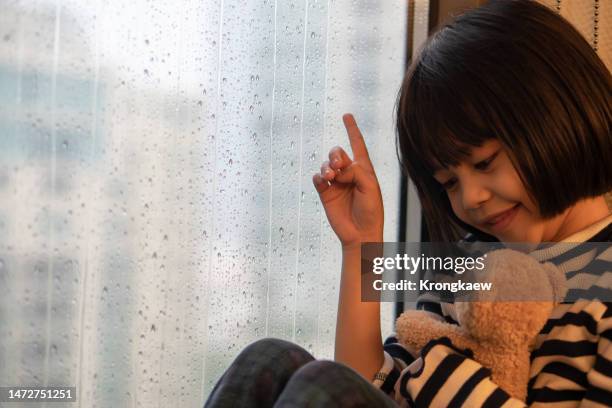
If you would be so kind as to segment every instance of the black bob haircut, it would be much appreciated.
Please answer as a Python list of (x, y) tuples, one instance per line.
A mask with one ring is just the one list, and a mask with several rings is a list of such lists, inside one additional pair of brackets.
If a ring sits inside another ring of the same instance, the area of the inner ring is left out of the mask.
[(599, 196), (612, 190), (612, 143), (611, 134), (612, 112), (612, 79), (609, 71), (588, 43), (573, 26), (549, 8), (529, 0), (499, 0), (466, 12), (440, 28), (431, 36), (409, 66), (399, 93), (396, 108), (397, 134), (396, 145), (401, 166), (416, 185), (431, 241), (456, 241), (468, 230), (484, 240), (496, 240), (462, 222), (453, 213), (447, 195), (433, 176), (435, 168), (453, 166), (469, 157), (470, 148), (492, 138), (499, 140), (506, 149), (526, 189), (545, 219), (558, 215), (581, 199)]

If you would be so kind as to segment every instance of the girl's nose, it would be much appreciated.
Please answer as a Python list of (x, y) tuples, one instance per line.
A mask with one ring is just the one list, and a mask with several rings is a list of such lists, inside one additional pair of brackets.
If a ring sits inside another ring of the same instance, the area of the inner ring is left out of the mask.
[(461, 198), (463, 207), (465, 210), (476, 209), (480, 207), (483, 203), (490, 199), (491, 195), (492, 195), (490, 190), (477, 180), (464, 180), (461, 184)]

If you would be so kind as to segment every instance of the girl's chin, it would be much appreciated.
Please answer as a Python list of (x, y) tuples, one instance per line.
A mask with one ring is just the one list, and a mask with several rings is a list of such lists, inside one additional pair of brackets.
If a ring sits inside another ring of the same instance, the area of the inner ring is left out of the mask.
[(504, 231), (493, 234), (499, 241), (504, 242), (529, 242), (526, 230), (521, 228), (518, 226), (513, 225), (513, 226), (504, 230)]
[(514, 230), (509, 230), (495, 237), (500, 241), (506, 243), (516, 243), (533, 244), (537, 245), (542, 243), (542, 238), (537, 236), (538, 234), (531, 233), (526, 229), (517, 228)]
[(517, 237), (513, 235), (508, 235), (506, 234), (502, 236), (496, 236), (497, 239), (502, 242), (509, 243), (513, 243), (526, 242), (526, 240), (520, 237)]

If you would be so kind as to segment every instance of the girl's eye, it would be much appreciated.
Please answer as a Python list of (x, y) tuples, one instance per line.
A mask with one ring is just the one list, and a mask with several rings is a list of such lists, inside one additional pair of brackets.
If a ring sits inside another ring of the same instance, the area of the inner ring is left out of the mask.
[(487, 159), (477, 163), (473, 166), (478, 170), (486, 170), (496, 157), (497, 156), (499, 152), (497, 152)]
[(456, 178), (452, 178), (447, 181), (441, 184), (444, 190), (450, 190), (455, 186), (457, 181)]

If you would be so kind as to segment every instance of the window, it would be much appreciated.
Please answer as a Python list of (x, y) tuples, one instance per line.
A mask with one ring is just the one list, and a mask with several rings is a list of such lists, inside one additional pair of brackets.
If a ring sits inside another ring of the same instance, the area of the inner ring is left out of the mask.
[[(197, 406), (204, 400), (227, 365), (244, 346), (259, 338), (273, 336), (293, 340), (320, 358), (332, 358), (340, 268), (339, 245), (323, 213), (310, 179), (335, 144), (350, 148), (341, 121), (342, 112), (354, 112), (366, 138), (382, 187), (385, 203), (387, 240), (397, 240), (400, 175), (394, 148), (393, 107), (404, 69), (406, 1), (223, 1), (89, 2), (44, 0), (36, 3), (12, 2), (3, 5), (0, 17), (0, 324), (0, 375), (8, 385), (52, 384), (75, 385), (80, 406), (170, 405)], [(383, 332), (389, 333), (393, 318), (391, 304), (383, 304)]]

